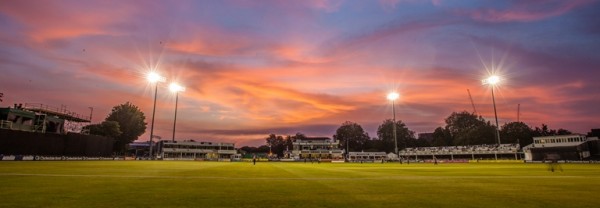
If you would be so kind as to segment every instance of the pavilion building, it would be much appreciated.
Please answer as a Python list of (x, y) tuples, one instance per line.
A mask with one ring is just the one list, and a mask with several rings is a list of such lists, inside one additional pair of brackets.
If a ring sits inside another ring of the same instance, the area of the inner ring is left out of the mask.
[(343, 159), (344, 150), (339, 148), (339, 142), (331, 139), (327, 137), (309, 137), (301, 139), (296, 139), (293, 143), (292, 158), (297, 160), (304, 159)]
[(205, 142), (198, 142), (190, 140), (186, 141), (167, 141), (163, 140), (158, 143), (158, 150), (160, 158), (164, 160), (204, 160), (225, 161), (229, 161), (234, 158), (238, 155), (234, 143), (227, 143)]
[(584, 135), (575, 134), (573, 135), (562, 135), (538, 137), (533, 137), (533, 143), (524, 147), (523, 150), (525, 154), (525, 160), (530, 161), (541, 161), (550, 156), (562, 160), (582, 160), (600, 156), (600, 142), (597, 137), (587, 137)]

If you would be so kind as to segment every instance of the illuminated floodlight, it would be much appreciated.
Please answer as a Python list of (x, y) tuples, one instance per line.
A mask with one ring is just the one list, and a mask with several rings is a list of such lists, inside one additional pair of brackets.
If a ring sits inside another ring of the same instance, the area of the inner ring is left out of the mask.
[(149, 72), (147, 76), (147, 80), (152, 83), (161, 82), (165, 82), (166, 80), (166, 78), (162, 76), (155, 72)]
[(495, 85), (500, 82), (500, 77), (495, 75), (493, 75), (491, 76), (486, 79), (482, 80), (482, 84), (485, 85)]
[(176, 126), (177, 117), (178, 101), (178, 96), (179, 92), (181, 92), (185, 91), (185, 87), (182, 86), (177, 83), (174, 82), (169, 85), (169, 90), (173, 93), (175, 93), (175, 113), (173, 127), (172, 142), (175, 142), (175, 136), (176, 130), (175, 132)]
[(393, 128), (394, 146), (394, 152), (398, 158), (399, 158), (398, 146), (396, 130), (396, 121), (395, 104), (395, 100), (397, 100), (398, 99), (400, 95), (396, 92), (391, 92), (387, 95), (387, 99), (391, 101), (392, 105), (393, 119)]
[(492, 76), (482, 80), (482, 85), (491, 85), (491, 92), (493, 104), (495, 120), (496, 124), (495, 129), (496, 127), (496, 136), (498, 145), (502, 144), (501, 143), (499, 129), (498, 119), (496, 105), (494, 93), (494, 89), (497, 84), (501, 81), (500, 77), (496, 75), (492, 75)]
[(172, 92), (181, 92), (185, 91), (186, 88), (176, 83), (171, 83), (169, 86), (169, 90)]
[(154, 159), (153, 150), (153, 142), (154, 134), (153, 134), (156, 106), (157, 95), (158, 89), (158, 82), (165, 82), (166, 78), (162, 76), (155, 72), (152, 71), (147, 74), (147, 79), (150, 83), (154, 84), (155, 89), (154, 90), (154, 102), (153, 106), (152, 117), (150, 133), (150, 140), (149, 155), (151, 159)]
[(393, 101), (399, 98), (399, 94), (395, 92), (392, 92), (387, 95), (387, 99)]

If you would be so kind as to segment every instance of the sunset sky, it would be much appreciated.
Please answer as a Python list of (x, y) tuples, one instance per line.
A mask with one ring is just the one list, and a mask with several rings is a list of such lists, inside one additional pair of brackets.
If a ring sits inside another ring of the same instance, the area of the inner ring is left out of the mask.
[[(592, 128), (600, 128), (600, 1), (577, 0), (533, 1), (454, 1), (444, 0), (422, 1), (413, 0), (345, 1), (306, 0), (302, 1), (121, 1), (77, 1), (19, 0), (0, 2), (0, 92), (4, 93), (2, 107), (18, 103), (42, 103), (53, 106), (67, 105), (70, 110), (84, 114), (90, 113), (88, 107), (94, 107), (94, 124), (103, 121), (113, 106), (129, 101), (141, 108), (149, 124), (152, 112), (153, 88), (143, 76), (154, 68), (170, 81), (177, 81), (188, 88), (179, 95), (177, 138), (209, 141), (236, 142), (236, 146), (264, 144), (264, 138), (270, 133), (287, 135), (300, 132), (310, 136), (331, 136), (344, 121), (358, 122), (373, 138), (382, 121), (392, 117), (391, 103), (385, 99), (388, 92), (397, 91), (401, 95), (396, 106), (397, 117), (418, 133), (432, 132), (436, 127), (444, 125), (444, 118), (456, 111), (473, 111), (466, 89), (470, 89), (477, 112), (490, 121), (494, 118), (490, 87), (481, 85), (481, 79), (494, 72), (503, 78), (495, 92), (500, 125), (517, 120), (517, 104), (521, 105), (520, 120), (534, 127), (546, 123), (552, 129), (563, 128), (579, 133), (586, 133)], [(165, 83), (159, 86), (156, 114), (155, 133), (165, 139), (171, 139), (175, 99)], [(149, 140), (149, 127), (139, 140)]]

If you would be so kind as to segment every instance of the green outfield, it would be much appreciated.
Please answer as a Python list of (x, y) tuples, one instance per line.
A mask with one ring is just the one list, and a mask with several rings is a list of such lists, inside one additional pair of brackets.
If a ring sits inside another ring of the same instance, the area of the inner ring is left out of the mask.
[(561, 164), (564, 171), (550, 172), (544, 164), (497, 163), (443, 164), (421, 164), (373, 163), (365, 164), (300, 163), (260, 162), (255, 165), (245, 162), (147, 161), (1, 161), (0, 166), (0, 207), (353, 207), (358, 208), (371, 207), (600, 207), (597, 197), (600, 192), (600, 164)]

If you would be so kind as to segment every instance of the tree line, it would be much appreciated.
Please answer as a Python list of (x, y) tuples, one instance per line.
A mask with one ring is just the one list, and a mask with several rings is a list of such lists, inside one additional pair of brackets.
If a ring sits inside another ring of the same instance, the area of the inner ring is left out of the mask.
[[(396, 136), (399, 151), (405, 148), (418, 147), (445, 146), (476, 145), (485, 144), (496, 144), (496, 127), (490, 121), (486, 121), (482, 116), (465, 111), (461, 112), (454, 112), (445, 119), (445, 125), (436, 128), (429, 139), (417, 139), (414, 131), (410, 130), (405, 123), (401, 120), (394, 121), (390, 119), (386, 119), (379, 126), (377, 130), (377, 137), (370, 137), (368, 133), (357, 123), (349, 121), (343, 122), (332, 137), (340, 143), (340, 148), (350, 151), (361, 151), (394, 152), (394, 144), (393, 125), (396, 125)], [(501, 143), (519, 143), (521, 147), (531, 144), (533, 141), (533, 137), (559, 135), (568, 135), (573, 133), (565, 129), (551, 129), (545, 124), (533, 128), (522, 122), (509, 122), (500, 127), (500, 133)], [(283, 137), (270, 134), (265, 140), (267, 144), (257, 148), (245, 146), (239, 149), (249, 153), (270, 152), (281, 157), (286, 149), (292, 150), (292, 143), (296, 138), (305, 137), (303, 133), (297, 133), (296, 135)]]
[(246, 153), (267, 153), (272, 152), (270, 153), (276, 154), (281, 158), (286, 150), (291, 151), (293, 149), (292, 144), (296, 139), (303, 139), (308, 138), (304, 134), (300, 133), (296, 133), (298, 134), (292, 135), (283, 136), (272, 134), (268, 135), (266, 139), (266, 145), (262, 145), (258, 147), (254, 147), (246, 146), (240, 148), (240, 150)]
[[(343, 122), (332, 137), (340, 143), (340, 148), (350, 151), (373, 151), (394, 152), (394, 143), (393, 126), (396, 125), (396, 136), (399, 150), (412, 147), (449, 146), (489, 144), (496, 144), (495, 126), (481, 116), (467, 111), (454, 112), (445, 119), (445, 125), (436, 128), (429, 139), (417, 139), (414, 131), (410, 130), (402, 120), (394, 121), (390, 119), (384, 120), (377, 130), (377, 137), (372, 137), (357, 123), (349, 121)], [(147, 124), (144, 113), (136, 106), (131, 103), (127, 102), (113, 107), (111, 112), (102, 123), (89, 125), (84, 128), (91, 134), (109, 137), (114, 139), (114, 152), (126, 152), (128, 144), (132, 142), (145, 132)], [(533, 128), (522, 122), (509, 122), (500, 127), (500, 133), (501, 143), (519, 143), (521, 147), (528, 145), (533, 142), (533, 137), (572, 134), (568, 129), (551, 129), (545, 124)], [(243, 146), (239, 149), (247, 153), (266, 153), (271, 152), (281, 157), (286, 150), (293, 150), (292, 143), (297, 139), (307, 138), (304, 134), (298, 133), (294, 135), (282, 136), (271, 134), (265, 138), (266, 144), (258, 147)]]

